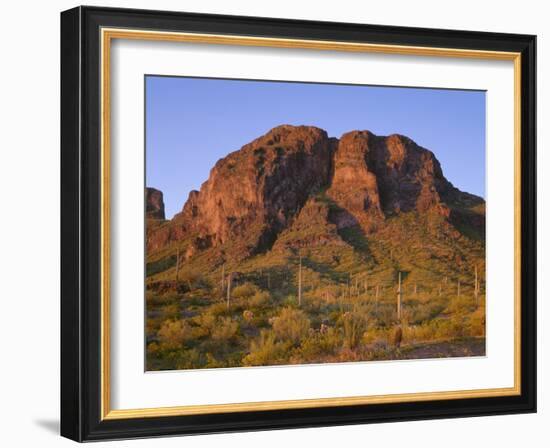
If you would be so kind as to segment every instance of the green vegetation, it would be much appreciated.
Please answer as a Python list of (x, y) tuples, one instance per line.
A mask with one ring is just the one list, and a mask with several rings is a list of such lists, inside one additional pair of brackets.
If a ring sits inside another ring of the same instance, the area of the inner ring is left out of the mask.
[[(467, 231), (459, 232), (438, 216), (423, 218), (413, 213), (403, 214), (388, 219), (386, 226), (368, 239), (357, 226), (348, 228), (336, 235), (335, 230), (323, 228), (322, 223), (308, 232), (298, 226), (284, 231), (278, 238), (278, 245), (268, 252), (250, 257), (238, 262), (223, 258), (220, 251), (208, 250), (195, 254), (177, 269), (176, 252), (185, 253), (190, 239), (149, 255), (147, 262), (146, 295), (147, 370), (186, 369), (398, 359), (427, 357), (484, 355), (485, 349), (484, 241)], [(402, 315), (397, 317), (397, 284), (399, 271), (402, 277)], [(396, 343), (395, 336), (398, 325), (402, 334), (400, 343)], [(227, 254), (232, 248), (229, 243), (221, 249)], [(311, 244), (312, 235), (321, 243)], [(478, 273), (476, 294), (476, 268)]]

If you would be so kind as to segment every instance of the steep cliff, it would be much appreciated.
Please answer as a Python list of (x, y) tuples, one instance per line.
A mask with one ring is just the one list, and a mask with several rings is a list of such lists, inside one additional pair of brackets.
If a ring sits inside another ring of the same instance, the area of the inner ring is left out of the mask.
[[(171, 221), (148, 232), (147, 247), (150, 253), (185, 242), (187, 260), (204, 251), (213, 250), (220, 258), (239, 260), (275, 249), (306, 247), (325, 244), (353, 244), (346, 240), (350, 230), (360, 233), (363, 240), (375, 239), (378, 232), (387, 232), (388, 226), (395, 225), (391, 218), (412, 213), (420, 226), (444, 225), (447, 234), (472, 233), (478, 236), (484, 236), (484, 199), (457, 190), (444, 176), (439, 162), (433, 153), (402, 135), (377, 136), (368, 131), (353, 131), (345, 134), (339, 139), (329, 138), (326, 132), (316, 127), (282, 125), (228, 155), (216, 163), (200, 190), (191, 192), (181, 211)], [(162, 193), (148, 188), (148, 216), (164, 218)]]

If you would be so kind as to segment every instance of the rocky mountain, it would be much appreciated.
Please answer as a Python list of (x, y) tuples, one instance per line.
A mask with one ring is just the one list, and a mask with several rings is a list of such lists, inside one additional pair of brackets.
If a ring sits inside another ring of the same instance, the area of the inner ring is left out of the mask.
[(146, 299), (147, 369), (153, 370), (225, 367), (485, 355), (485, 200), (457, 189), (445, 177), (435, 154), (402, 135), (378, 136), (368, 131), (352, 131), (336, 139), (317, 127), (281, 125), (218, 161), (199, 191), (192, 191), (178, 214), (166, 221), (161, 191), (147, 188), (146, 263), (145, 295)]
[[(147, 226), (147, 255), (162, 254), (176, 247), (182, 248), (189, 262), (205, 252), (212, 254), (212, 258), (237, 262), (272, 251), (296, 250), (332, 244), (359, 249), (358, 244), (366, 250), (370, 243), (386, 238), (389, 230), (402, 225), (404, 216), (415, 227), (431, 228), (437, 239), (448, 238), (457, 240), (462, 237), (477, 241), (484, 240), (485, 215), (483, 199), (455, 188), (444, 176), (439, 162), (433, 153), (402, 135), (378, 136), (368, 131), (353, 131), (345, 134), (339, 139), (329, 137), (325, 131), (316, 127), (281, 125), (217, 162), (199, 191), (191, 192), (180, 213), (161, 225)], [(164, 219), (164, 208), (161, 191), (147, 188), (147, 218)], [(419, 229), (409, 229), (412, 239)]]
[(165, 211), (164, 207), (163, 194), (161, 191), (154, 188), (146, 188), (145, 194), (146, 214), (146, 218), (151, 219), (165, 220)]

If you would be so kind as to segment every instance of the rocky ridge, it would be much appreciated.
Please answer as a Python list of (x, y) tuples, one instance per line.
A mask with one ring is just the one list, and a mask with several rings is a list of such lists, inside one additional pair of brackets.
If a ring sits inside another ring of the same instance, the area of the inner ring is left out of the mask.
[[(216, 250), (222, 258), (239, 260), (271, 250), (293, 249), (330, 243), (345, 244), (340, 234), (350, 228), (358, 229), (367, 240), (386, 227), (391, 217), (410, 212), (424, 219), (432, 217), (458, 229), (466, 227), (484, 235), (484, 199), (456, 189), (444, 176), (439, 162), (433, 152), (421, 147), (409, 138), (401, 135), (378, 136), (368, 131), (353, 131), (345, 134), (339, 139), (329, 137), (324, 130), (311, 126), (281, 125), (217, 162), (199, 191), (192, 191), (180, 212), (162, 225), (147, 226), (147, 252), (152, 253), (175, 244), (186, 244), (186, 259), (208, 250)], [(147, 218), (165, 220), (161, 191), (147, 188)]]

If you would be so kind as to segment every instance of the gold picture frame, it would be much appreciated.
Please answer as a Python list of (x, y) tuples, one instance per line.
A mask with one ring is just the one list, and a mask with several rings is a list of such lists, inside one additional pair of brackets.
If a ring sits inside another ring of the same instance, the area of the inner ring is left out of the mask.
[[(525, 363), (533, 363), (531, 351), (526, 354), (523, 322), (532, 320), (532, 316), (526, 316), (525, 301), (530, 299), (525, 295), (525, 264), (522, 260), (533, 258), (532, 248), (525, 245), (521, 225), (526, 215), (531, 215), (532, 203), (526, 203), (526, 187), (534, 180), (525, 176), (527, 171), (525, 153), (535, 150), (524, 130), (531, 128), (532, 116), (526, 112), (533, 107), (526, 90), (535, 89), (531, 84), (532, 36), (503, 37), (502, 49), (491, 48), (489, 36), (475, 36), (478, 48), (461, 47), (459, 42), (470, 42), (459, 32), (448, 32), (444, 38), (423, 29), (432, 46), (424, 42), (413, 44), (399, 43), (383, 30), (371, 30), (365, 25), (365, 42), (298, 37), (294, 38), (277, 36), (273, 31), (267, 36), (244, 34), (223, 33), (222, 25), (213, 18), (212, 27), (217, 32), (200, 32), (194, 29), (193, 19), (174, 13), (147, 13), (145, 18), (156, 24), (155, 29), (134, 25), (130, 14), (126, 12), (111, 12), (117, 20), (103, 18), (104, 9), (78, 8), (64, 13), (64, 26), (67, 34), (81, 33), (83, 38), (91, 39), (76, 23), (80, 21), (91, 21), (98, 53), (94, 58), (97, 63), (99, 86), (97, 93), (100, 121), (98, 129), (99, 157), (98, 209), (99, 229), (98, 271), (99, 275), (99, 320), (96, 331), (99, 336), (97, 365), (99, 369), (97, 380), (99, 405), (88, 411), (87, 419), (94, 419), (99, 426), (120, 421), (123, 426), (129, 422), (143, 419), (152, 420), (145, 434), (163, 433), (153, 420), (161, 418), (181, 418), (218, 414), (261, 413), (267, 411), (283, 411), (327, 408), (327, 412), (338, 412), (338, 408), (360, 407), (404, 403), (422, 403), (438, 401), (451, 401), (473, 399), (519, 399), (532, 401), (532, 390), (524, 387), (527, 381), (532, 381), (532, 370), (525, 375)], [(111, 45), (117, 39), (151, 41), (196, 43), (222, 46), (226, 45), (387, 54), (512, 61), (514, 66), (514, 145), (515, 163), (514, 186), (515, 281), (514, 294), (514, 387), (501, 388), (363, 396), (255, 402), (209, 405), (196, 405), (131, 409), (112, 409), (111, 404), (110, 284), (111, 208)], [(65, 434), (71, 438), (80, 439), (131, 437), (133, 433), (124, 426), (95, 436), (94, 429), (88, 428), (88, 436), (82, 433), (82, 422), (75, 423), (66, 416)], [(182, 19), (182, 28), (190, 27), (190, 31), (173, 31), (167, 22), (178, 18)], [(300, 24), (273, 21), (272, 26), (300, 28)], [(67, 65), (80, 63), (73, 58), (82, 48), (71, 48), (73, 55)], [(338, 30), (339, 24), (321, 24), (328, 30)], [(194, 429), (184, 433), (200, 432), (201, 425), (197, 425)], [(160, 29), (157, 25), (166, 19), (166, 29)], [(72, 358), (65, 363), (72, 364), (80, 362)], [(66, 76), (74, 76), (74, 71), (67, 71)], [(377, 40), (371, 39), (373, 35), (381, 37)], [(70, 247), (66, 250), (81, 250)], [(76, 124), (67, 123), (68, 128)]]

